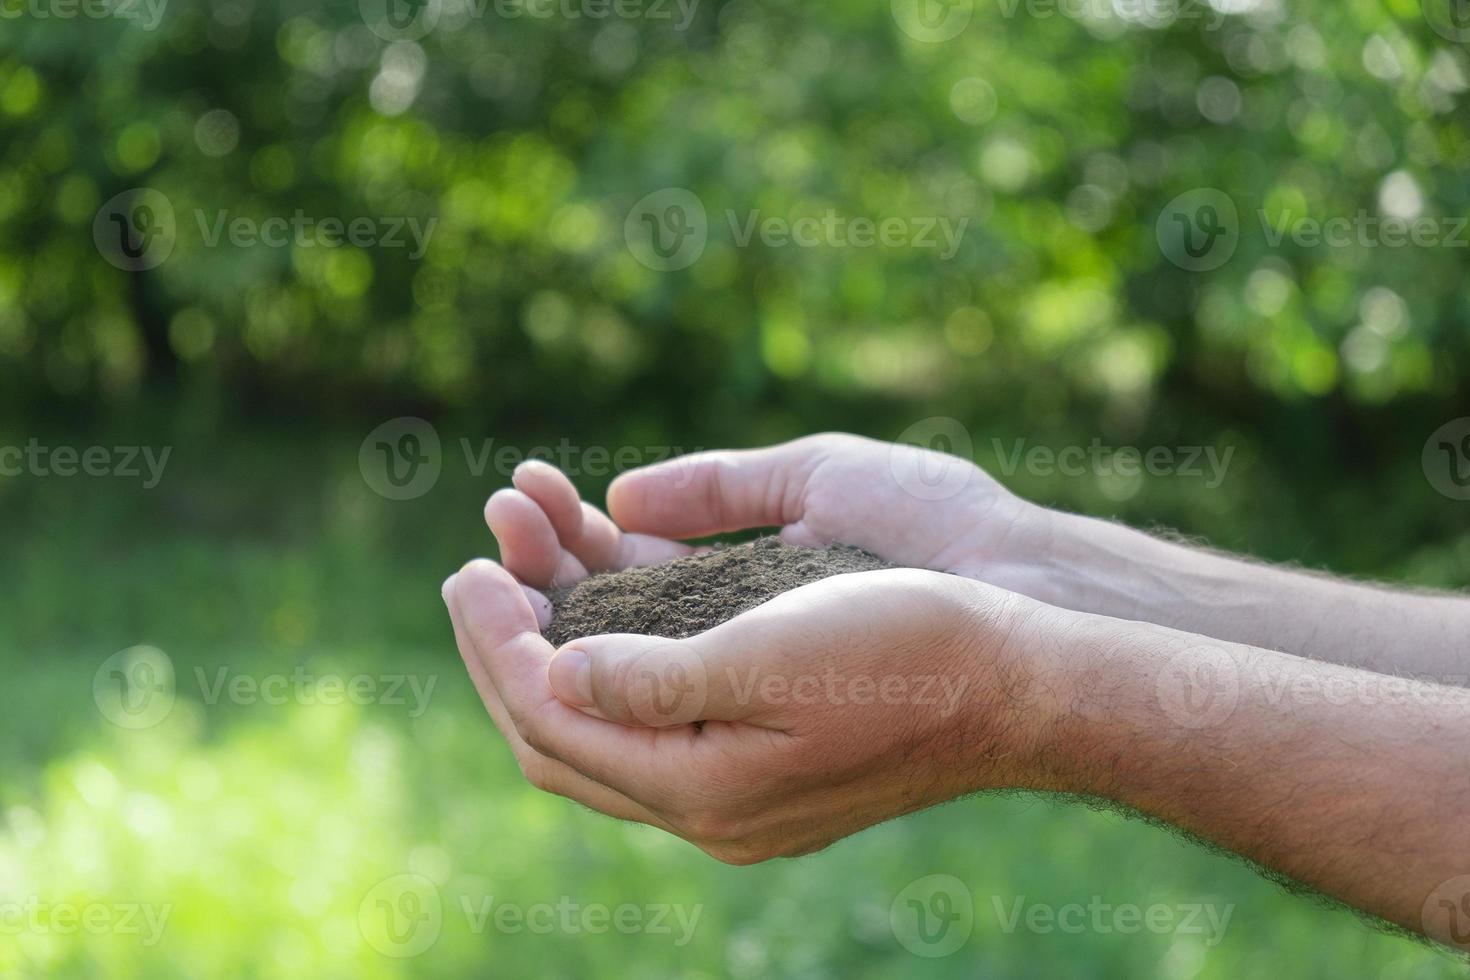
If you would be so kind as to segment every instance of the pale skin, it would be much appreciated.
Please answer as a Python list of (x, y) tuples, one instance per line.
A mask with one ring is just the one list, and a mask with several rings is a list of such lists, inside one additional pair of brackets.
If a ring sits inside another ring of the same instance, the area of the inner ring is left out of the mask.
[[(1006, 788), (1091, 794), (1159, 818), (1390, 922), (1470, 950), (1470, 876), (1470, 838), (1460, 827), (1470, 800), (1470, 771), (1460, 750), (1469, 740), (1470, 600), (1404, 593), (1245, 563), (1020, 501), (972, 464), (919, 449), (827, 434), (766, 449), (698, 454), (621, 475), (608, 491), (608, 515), (580, 500), (569, 479), (545, 463), (526, 463), (485, 508), (504, 563), (472, 561), (443, 586), (459, 647), (479, 692), (531, 783), (613, 816), (654, 825), (736, 865), (812, 852), (872, 824), (975, 791)], [(550, 613), (542, 589), (570, 584), (592, 571), (648, 564), (693, 551), (679, 540), (754, 527), (775, 527), (791, 545), (856, 544), (905, 568), (836, 577), (793, 591), (686, 641), (622, 635), (578, 638), (557, 651), (539, 635)]]

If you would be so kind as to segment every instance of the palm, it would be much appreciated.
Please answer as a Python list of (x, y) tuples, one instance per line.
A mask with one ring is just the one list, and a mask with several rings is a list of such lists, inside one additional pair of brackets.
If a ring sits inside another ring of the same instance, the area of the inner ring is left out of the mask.
[(881, 443), (849, 436), (817, 437), (818, 460), (806, 481), (801, 520), (782, 531), (789, 543), (818, 547), (837, 542), (863, 547), (896, 564), (942, 571), (962, 571), (1012, 522), (1021, 504), (975, 465), (953, 456), (911, 446)]

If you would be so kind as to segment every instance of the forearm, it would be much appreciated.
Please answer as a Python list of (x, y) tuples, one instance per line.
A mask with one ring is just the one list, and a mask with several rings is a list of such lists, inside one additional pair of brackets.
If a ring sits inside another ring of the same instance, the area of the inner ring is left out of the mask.
[[(1407, 928), (1448, 939), (1449, 916), (1460, 913), (1458, 937), (1464, 941), (1470, 902), (1470, 876), (1470, 838), (1460, 830), (1460, 817), (1470, 805), (1470, 771), (1459, 748), (1470, 740), (1470, 692), (1310, 661), (1141, 624), (1084, 616), (1062, 644), (1039, 636), (1027, 640), (1050, 651), (1050, 676), (1065, 703), (1045, 740), (1037, 787), (1093, 795), (1136, 809), (1226, 848), (1341, 901)], [(1461, 913), (1437, 905), (1442, 897)]]
[(1051, 604), (1084, 612), (1155, 623), (1189, 632), (1339, 664), (1464, 686), (1470, 673), (1470, 598), (1396, 591), (1247, 561), (1167, 541), (1118, 524), (1045, 510), (1029, 558), (1001, 569), (1001, 584)]

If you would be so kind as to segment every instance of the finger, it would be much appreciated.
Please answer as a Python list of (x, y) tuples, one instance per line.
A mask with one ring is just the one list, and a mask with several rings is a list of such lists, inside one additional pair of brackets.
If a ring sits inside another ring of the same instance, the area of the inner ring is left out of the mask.
[(502, 564), (523, 582), (541, 588), (567, 586), (586, 577), (585, 567), (571, 554), (564, 551), (549, 518), (536, 501), (517, 489), (506, 488), (494, 493), (485, 505), (485, 518), (500, 547)]
[(592, 717), (565, 705), (552, 694), (546, 671), (554, 651), (535, 629), (535, 615), (523, 591), (506, 570), (484, 559), (467, 564), (455, 577), (454, 595), (467, 639), (504, 706), (508, 720), (528, 746), (537, 753), (565, 763), (592, 780), (609, 787), (656, 812), (668, 794), (688, 748), (676, 738), (654, 740), (651, 736), (672, 733), (630, 728)]
[(608, 491), (609, 513), (624, 529), (671, 538), (690, 538), (753, 527), (785, 525), (801, 518), (805, 479), (815, 461), (811, 449), (794, 442), (755, 450), (719, 451), (692, 454), (625, 473), (614, 480)]
[(582, 536), (582, 503), (578, 491), (562, 471), (542, 460), (529, 460), (519, 465), (511, 476), (514, 485), (540, 506), (563, 545), (568, 547)]
[(803, 519), (783, 527), (779, 536), (784, 543), (791, 546), (815, 549), (821, 549), (829, 547), (833, 542), (827, 538), (814, 532)]
[(617, 569), (648, 566), (668, 560), (693, 554), (696, 549), (680, 542), (652, 535), (622, 532), (608, 517), (591, 505), (583, 503), (584, 508), (591, 513), (584, 520), (584, 528), (590, 530), (603, 526), (610, 528), (616, 533), (616, 547), (612, 567)]
[(445, 583), (443, 592), (457, 644), (473, 683), (494, 723), (506, 740), (528, 780), (542, 790), (569, 798), (610, 816), (650, 824), (671, 833), (672, 829), (662, 818), (612, 788), (596, 783), (567, 765), (537, 753), (525, 742), (513, 723), (485, 667), (475, 652), (459, 611), (455, 591), (455, 577)]
[(649, 535), (625, 533), (605, 514), (590, 503), (579, 501), (580, 516), (576, 538), (561, 537), (562, 545), (590, 571), (611, 571), (654, 564), (668, 559), (686, 556), (694, 550), (683, 543)]
[(526, 596), (535, 614), (539, 630), (544, 631), (551, 623), (553, 612), (553, 606), (549, 599), (540, 591), (528, 586), (522, 585), (522, 591)]
[(548, 682), (557, 698), (568, 705), (622, 725), (661, 728), (711, 720), (730, 721), (752, 720), (759, 711), (758, 694), (764, 659), (759, 649), (747, 648), (737, 654), (717, 629), (683, 641), (629, 634), (609, 634), (580, 638), (561, 647), (548, 668)]
[(543, 461), (533, 460), (522, 464), (513, 475), (513, 483), (542, 508), (563, 547), (579, 560), (587, 570), (608, 571), (652, 564), (691, 553), (688, 546), (656, 537), (624, 534), (611, 519), (595, 507), (581, 500), (577, 490), (564, 473)]

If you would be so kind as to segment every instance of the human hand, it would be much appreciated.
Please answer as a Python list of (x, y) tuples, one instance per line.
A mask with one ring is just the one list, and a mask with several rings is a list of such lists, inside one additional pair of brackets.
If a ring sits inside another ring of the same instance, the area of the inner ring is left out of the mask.
[(519, 584), (498, 565), (484, 560), (470, 563), (444, 589), (462, 654), (490, 711), (532, 783), (609, 814), (662, 827), (726, 862), (740, 864), (813, 851), (864, 827), (980, 788), (1031, 786), (1062, 697), (1057, 686), (1038, 675), (1030, 622), (1059, 612), (976, 582), (925, 571), (897, 569), (833, 577), (792, 591), (687, 641), (624, 634), (581, 638), (556, 651), (538, 633), (535, 613)]
[(761, 449), (696, 453), (624, 473), (608, 489), (610, 517), (580, 499), (567, 477), (541, 461), (523, 464), (513, 475), (514, 488), (497, 492), (486, 505), (486, 519), (500, 544), (503, 565), (532, 590), (528, 593), (544, 626), (551, 607), (535, 589), (573, 584), (590, 571), (614, 570), (689, 554), (691, 549), (677, 540), (757, 527), (779, 527), (786, 543), (817, 548), (839, 542), (864, 548), (897, 565), (948, 572), (1008, 584), (1036, 565), (1051, 532), (1046, 510), (1015, 497), (971, 462), (948, 454), (842, 434), (820, 434)]

